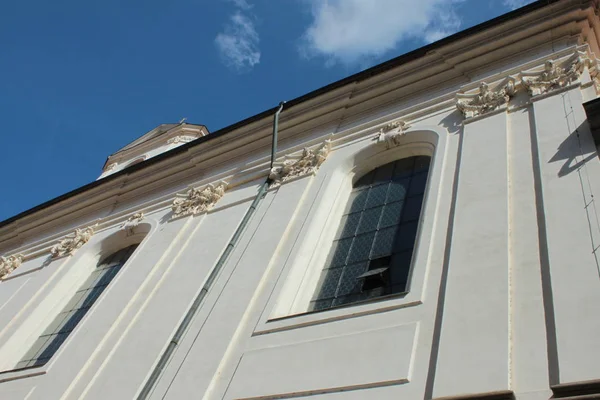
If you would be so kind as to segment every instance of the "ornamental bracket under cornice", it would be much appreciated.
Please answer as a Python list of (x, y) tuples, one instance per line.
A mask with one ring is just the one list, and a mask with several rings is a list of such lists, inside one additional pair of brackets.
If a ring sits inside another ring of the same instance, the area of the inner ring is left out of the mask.
[(20, 254), (15, 254), (17, 255), (13, 255), (6, 257), (0, 257), (0, 279), (4, 278), (5, 276), (9, 274), (20, 266), (22, 262), (24, 257)]
[(404, 137), (406, 133), (406, 129), (410, 128), (410, 125), (404, 121), (398, 120), (387, 124), (380, 129), (378, 133), (377, 140), (378, 143), (385, 144), (386, 148), (389, 149), (393, 147), (398, 146), (402, 137)]
[(594, 57), (591, 61), (590, 59), (590, 64), (589, 69), (590, 77), (595, 88), (597, 94), (600, 94), (600, 59)]
[(132, 215), (122, 224), (121, 229), (125, 230), (127, 236), (131, 236), (135, 233), (134, 230), (137, 225), (144, 219), (144, 214), (143, 212), (139, 212)]
[(196, 136), (184, 135), (179, 135), (171, 138), (166, 142), (169, 144), (183, 144), (188, 143), (198, 138)]
[(269, 178), (271, 181), (271, 187), (276, 187), (280, 185), (284, 182), (294, 178), (313, 173), (315, 173), (326, 159), (330, 152), (331, 148), (331, 140), (326, 140), (316, 151), (308, 148), (303, 149), (301, 157), (297, 159), (290, 158), (289, 160), (287, 155), (281, 164), (272, 168), (270, 172)]
[(486, 82), (481, 82), (478, 89), (469, 93), (457, 93), (456, 98), (456, 106), (463, 114), (465, 118), (472, 118), (495, 110), (507, 105), (511, 98), (516, 92), (516, 87), (518, 83), (516, 78), (510, 76), (491, 90)]
[(218, 185), (209, 184), (203, 188), (191, 188), (187, 193), (185, 198), (177, 198), (173, 201), (172, 208), (173, 214), (172, 219), (179, 218), (184, 216), (193, 215), (210, 210), (224, 194), (229, 183), (222, 181), (217, 184)]
[(590, 67), (593, 63), (587, 53), (583, 51), (577, 51), (571, 57), (564, 61), (549, 60), (545, 62), (542, 70), (536, 69), (537, 70), (524, 71), (521, 73), (523, 86), (529, 91), (530, 95), (535, 96), (541, 95), (557, 89), (565, 87), (578, 80), (586, 67)]
[(84, 229), (76, 229), (74, 233), (60, 241), (60, 242), (51, 248), (50, 252), (52, 258), (57, 258), (69, 255), (73, 255), (75, 251), (82, 247), (86, 243), (90, 240), (94, 233), (94, 227), (89, 227)]

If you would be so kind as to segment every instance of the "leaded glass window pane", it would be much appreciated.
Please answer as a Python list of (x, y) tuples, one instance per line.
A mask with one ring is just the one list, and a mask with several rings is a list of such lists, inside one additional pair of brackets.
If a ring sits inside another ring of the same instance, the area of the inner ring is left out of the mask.
[(372, 232), (376, 230), (379, 224), (379, 220), (380, 220), (383, 207), (374, 207), (376, 208), (371, 208), (363, 211), (361, 216), (359, 225), (356, 234), (360, 234), (368, 232)]
[(346, 259), (347, 263), (356, 263), (356, 262), (368, 260), (373, 241), (375, 236), (375, 232), (370, 232), (355, 237), (351, 246), (347, 260)]
[(351, 194), (319, 282), (318, 288), (311, 303), (311, 310), (317, 311), (391, 294), (406, 292), (414, 246), (427, 181), (430, 157), (420, 156), (402, 159), (379, 167), (357, 180)]
[(26, 353), (23, 359), (17, 364), (16, 368), (22, 368), (45, 365), (83, 318), (133, 252), (138, 245), (132, 245), (115, 253), (101, 261), (97, 267), (68, 302), (65, 307), (46, 328), (30, 349)]

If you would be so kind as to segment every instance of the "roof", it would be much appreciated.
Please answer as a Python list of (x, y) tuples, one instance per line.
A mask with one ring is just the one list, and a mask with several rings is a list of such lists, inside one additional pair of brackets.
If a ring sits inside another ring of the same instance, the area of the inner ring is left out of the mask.
[(162, 124), (143, 135), (138, 138), (111, 155), (113, 155), (122, 151), (129, 149), (163, 134), (167, 132), (174, 127), (180, 124), (171, 123), (169, 124)]
[(191, 126), (200, 128), (201, 130), (205, 130), (208, 134), (209, 132), (206, 126), (202, 125), (194, 124), (190, 124), (183, 121), (176, 123), (172, 123), (160, 124), (155, 128), (144, 134), (128, 144), (117, 151), (109, 155), (105, 161), (104, 168), (108, 165), (111, 159), (115, 156), (120, 153), (126, 152), (166, 134), (167, 134), (174, 129), (181, 126)]
[[(286, 102), (285, 110), (315, 98), (325, 93), (353, 83), (362, 81), (422, 57), (433, 51), (452, 43), (502, 24), (508, 21), (548, 6), (562, 0), (539, 0), (528, 5), (467, 29), (425, 46), (419, 48), (377, 65), (332, 83)], [(225, 135), (241, 127), (274, 114), (278, 106), (272, 108), (223, 128), (205, 136), (156, 156), (145, 161), (131, 166), (106, 177), (80, 187), (0, 222), (1, 228), (21, 218), (36, 212), (96, 187), (107, 183), (125, 174), (132, 172), (174, 156), (183, 152), (190, 148)], [(135, 141), (118, 151), (124, 150), (136, 142)], [(163, 125), (167, 126), (172, 124), (159, 125), (158, 129)]]

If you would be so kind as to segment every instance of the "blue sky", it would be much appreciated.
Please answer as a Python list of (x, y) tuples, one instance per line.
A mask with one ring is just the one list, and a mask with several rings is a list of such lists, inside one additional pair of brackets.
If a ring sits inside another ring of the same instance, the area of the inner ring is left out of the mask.
[(176, 122), (185, 117), (189, 123), (203, 124), (214, 131), (344, 77), (532, 2), (527, 0), (106, 0), (99, 2), (74, 0), (20, 0), (0, 4), (0, 146), (2, 153), (0, 160), (0, 221), (97, 179), (107, 156), (161, 123)]

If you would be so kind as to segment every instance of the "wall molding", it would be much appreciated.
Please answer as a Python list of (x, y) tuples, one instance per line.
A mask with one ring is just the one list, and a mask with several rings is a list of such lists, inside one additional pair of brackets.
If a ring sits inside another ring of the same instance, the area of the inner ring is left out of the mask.
[(558, 398), (568, 400), (600, 399), (600, 380), (592, 380), (588, 381), (584, 381), (561, 384), (551, 386), (554, 395), (553, 398)]
[(504, 391), (498, 391), (482, 393), (474, 394), (453, 396), (443, 397), (437, 397), (432, 400), (514, 400), (515, 398), (513, 391), (506, 390)]

